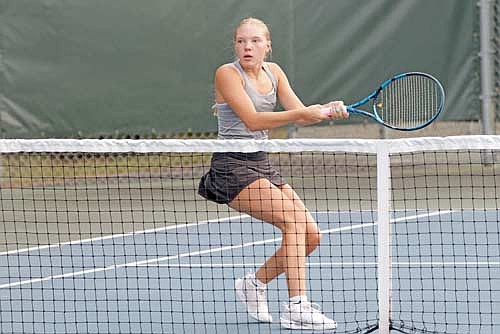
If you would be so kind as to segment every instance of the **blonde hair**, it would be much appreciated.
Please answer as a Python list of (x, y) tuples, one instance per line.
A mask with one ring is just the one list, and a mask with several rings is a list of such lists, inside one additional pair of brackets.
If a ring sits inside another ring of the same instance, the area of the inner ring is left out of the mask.
[(270, 31), (267, 25), (261, 20), (257, 18), (252, 17), (248, 17), (241, 20), (234, 30), (233, 39), (233, 41), (235, 41), (237, 32), (240, 27), (247, 24), (253, 24), (259, 26), (263, 29), (265, 38), (269, 41), (269, 51), (266, 57), (270, 55), (272, 52), (271, 40), (271, 36)]
[(264, 29), (264, 33), (267, 40), (271, 41), (270, 31), (267, 25), (261, 20), (257, 18), (252, 17), (248, 17), (243, 19), (242, 19), (236, 27), (234, 31), (234, 35), (233, 37), (235, 41), (236, 37), (236, 33), (239, 28), (244, 25), (249, 24), (254, 24), (260, 26)]

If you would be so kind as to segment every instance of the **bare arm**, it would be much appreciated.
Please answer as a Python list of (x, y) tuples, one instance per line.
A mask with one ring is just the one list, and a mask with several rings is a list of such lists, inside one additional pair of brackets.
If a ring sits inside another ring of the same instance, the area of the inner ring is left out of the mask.
[[(297, 96), (291, 87), (287, 77), (283, 70), (277, 64), (273, 63), (269, 63), (269, 65), (278, 82), (278, 86), (277, 91), (279, 100), (282, 106), (287, 110), (294, 109), (305, 108), (303, 103)], [(335, 107), (342, 111), (339, 112), (331, 112), (329, 118), (347, 118), (348, 114), (344, 106), (342, 101), (336, 101), (334, 102), (330, 102), (322, 106), (324, 108), (333, 108)], [(298, 125), (305, 125), (314, 124), (303, 118), (294, 122)]]
[(286, 111), (277, 113), (273, 112), (257, 112), (251, 100), (245, 91), (243, 85), (240, 75), (231, 66), (223, 65), (215, 72), (215, 85), (216, 95), (220, 95), (223, 99), (235, 112), (249, 129), (253, 131), (276, 128), (287, 124), (291, 122), (307, 122), (307, 124), (313, 124), (329, 118), (321, 112), (321, 105), (314, 105), (309, 107), (305, 107), (296, 96), (296, 101), (292, 103), (292, 98), (285, 99), (286, 106), (293, 107)]
[[(277, 87), (278, 98), (281, 104), (286, 110), (298, 108), (302, 108), (305, 106), (295, 93), (291, 87), (287, 77), (283, 70), (276, 64), (272, 63), (270, 66), (278, 82)], [(302, 120), (298, 120), (293, 123), (300, 125), (308, 125), (308, 123)]]
[(277, 64), (273, 63), (269, 63), (270, 68), (274, 75), (277, 79), (277, 92), (278, 98), (282, 106), (287, 110), (302, 108), (306, 108), (305, 107), (301, 100), (297, 96), (291, 87), (287, 77), (283, 70)]

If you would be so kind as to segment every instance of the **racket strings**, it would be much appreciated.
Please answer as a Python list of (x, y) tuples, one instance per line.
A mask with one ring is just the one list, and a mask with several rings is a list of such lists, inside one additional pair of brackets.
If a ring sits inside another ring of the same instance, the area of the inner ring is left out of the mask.
[(383, 122), (392, 127), (409, 129), (418, 127), (432, 120), (439, 111), (442, 101), (442, 95), (439, 86), (435, 81), (428, 77), (414, 75), (416, 76), (408, 76), (395, 80), (380, 92), (375, 102), (377, 113)]

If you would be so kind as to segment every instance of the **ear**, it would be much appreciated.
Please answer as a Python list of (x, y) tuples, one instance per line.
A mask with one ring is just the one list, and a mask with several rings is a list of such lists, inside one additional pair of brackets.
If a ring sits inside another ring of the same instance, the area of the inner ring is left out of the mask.
[(272, 52), (272, 48), (271, 41), (268, 41), (267, 45), (267, 49), (266, 54), (268, 54)]

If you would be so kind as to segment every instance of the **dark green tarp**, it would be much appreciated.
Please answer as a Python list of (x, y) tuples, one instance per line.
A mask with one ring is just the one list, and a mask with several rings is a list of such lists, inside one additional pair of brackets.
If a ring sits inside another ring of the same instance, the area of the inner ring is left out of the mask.
[(213, 72), (220, 64), (233, 60), (232, 41), (233, 28), (242, 17), (251, 16), (262, 18), (271, 27), (273, 47), (272, 61), (276, 61), (286, 70), (297, 93), (307, 105), (339, 98), (351, 102), (361, 98), (387, 77), (402, 71), (426, 71), (441, 79), (447, 92), (447, 105), (441, 120), (467, 120), (480, 118), (478, 97), (479, 91), (476, 3), (468, 0), (255, 0), (249, 1), (227, 0), (0, 0), (0, 128), (2, 137), (63, 137), (128, 134), (171, 133), (189, 130), (200, 132), (216, 130), (216, 120), (210, 112), (213, 96)]

